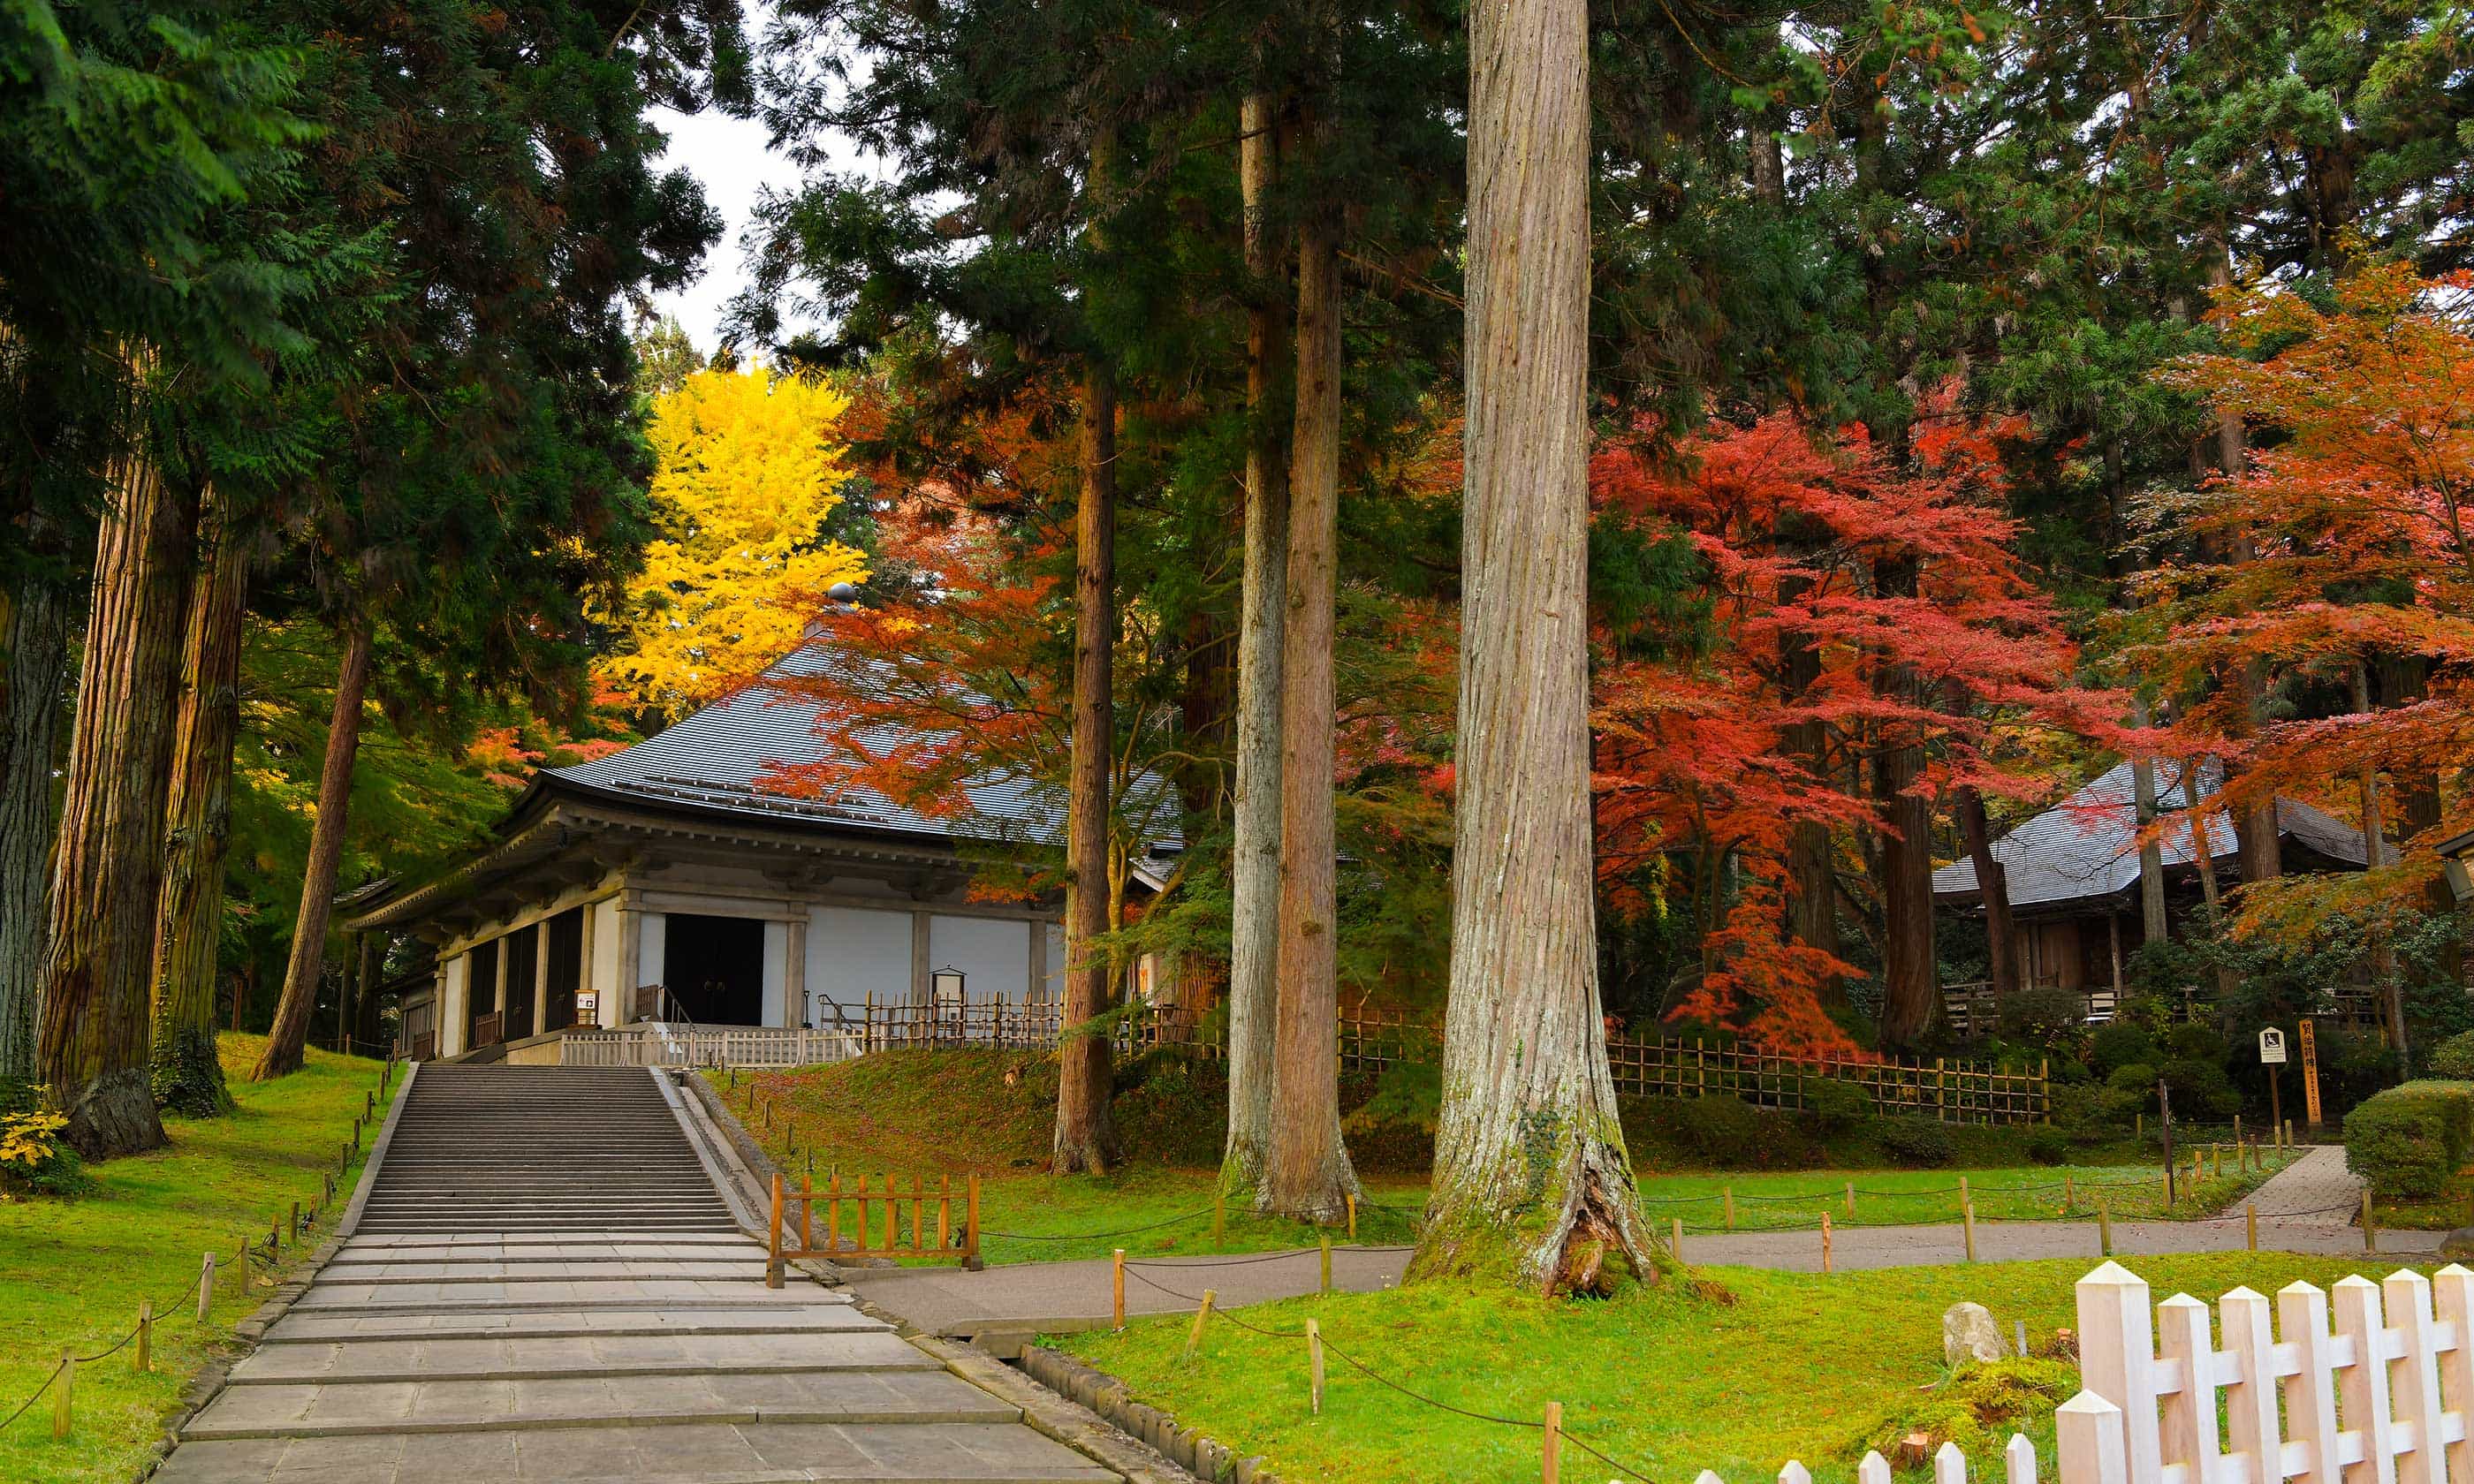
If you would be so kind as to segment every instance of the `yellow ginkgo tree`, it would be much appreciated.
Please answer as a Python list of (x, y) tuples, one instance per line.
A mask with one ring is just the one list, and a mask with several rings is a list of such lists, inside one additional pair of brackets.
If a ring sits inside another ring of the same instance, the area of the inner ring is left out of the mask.
[(604, 683), (643, 710), (670, 721), (743, 682), (797, 644), (814, 595), (837, 584), (865, 580), (864, 555), (824, 534), (850, 473), (835, 431), (849, 399), (826, 382), (756, 371), (699, 371), (655, 400), (649, 432), (659, 462), (650, 493), (656, 535), (618, 611), (599, 615), (618, 634), (599, 670)]

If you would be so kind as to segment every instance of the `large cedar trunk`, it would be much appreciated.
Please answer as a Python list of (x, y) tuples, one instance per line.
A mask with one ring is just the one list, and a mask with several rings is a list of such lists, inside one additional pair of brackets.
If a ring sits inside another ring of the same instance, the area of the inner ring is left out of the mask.
[(1299, 233), (1298, 350), (1282, 675), (1277, 1011), (1270, 1153), (1257, 1209), (1317, 1221), (1338, 1218), (1356, 1184), (1341, 1137), (1337, 1084), (1337, 930), (1334, 773), (1336, 745), (1333, 650), (1335, 630), (1341, 354), (1337, 243), (1329, 223), (1317, 218)]
[(1640, 1215), (1607, 1064), (1594, 937), (1587, 611), (1589, 173), (1588, 12), (1582, 0), (1505, 0), (1471, 10), (1464, 545), (1452, 950), (1441, 1115), (1428, 1220), (1410, 1269), (1418, 1279), (1467, 1273), (1541, 1292), (1596, 1291), (1612, 1285), (1611, 1257), (1646, 1281), (1660, 1260)]
[(5, 720), (0, 720), (0, 1077), (33, 1080), (36, 1069), (36, 1036), (48, 923), (46, 906), (54, 840), (53, 787), (67, 675), (71, 605), (57, 586), (30, 579), (12, 593), (6, 628)]
[(1968, 784), (1955, 788), (1955, 805), (1969, 855), (1974, 866), (1985, 913), (1991, 985), (1999, 1003), (2022, 987), (2015, 928), (2008, 898), (2005, 867), (1993, 853), (1988, 820), (1979, 790)]
[[(2198, 758), (2184, 761), (2182, 774), (2186, 809), (2207, 922), (2212, 933), (2222, 929), (2221, 893), (2215, 867), (2217, 855), (2214, 833), (2202, 804), (2205, 797), (2200, 779), (2201, 770)], [(2239, 980), (2230, 965), (2219, 963), (2216, 972), (2219, 995), (2231, 995), (2239, 991)]]
[(362, 724), (362, 710), (371, 656), (372, 633), (368, 619), (356, 616), (348, 622), (321, 778), (317, 808), (285, 978), (266, 1046), (253, 1073), (253, 1080), (267, 1080), (300, 1069), (323, 968), (325, 945), (348, 826), (351, 783)]
[[(1927, 1038), (1941, 1017), (1933, 939), (1929, 800), (1913, 788), (1926, 764), (1922, 745), (1901, 735), (1880, 737), (1873, 762), (1874, 796), (1884, 822), (1876, 857), (1884, 925), (1882, 951), (1884, 988), (1880, 1036), (1887, 1048), (1911, 1048)], [(1876, 571), (1877, 589), (1884, 595), (1916, 593), (1919, 573), (1913, 558), (1881, 561)], [(1912, 704), (1917, 680), (1904, 665), (1885, 666), (1877, 682), (1883, 693)]]
[(1278, 166), (1272, 99), (1258, 92), (1244, 99), (1240, 163), (1246, 253), (1249, 278), (1246, 502), (1238, 664), (1228, 1045), (1229, 1116), (1223, 1183), (1230, 1195), (1249, 1200), (1258, 1185), (1270, 1142), (1276, 1013), (1279, 922), (1281, 632), (1285, 612), (1289, 506), (1281, 395), (1288, 336), (1278, 238), (1263, 213)]
[(1104, 1028), (1081, 1030), (1112, 1007), (1109, 952), (1096, 942), (1110, 929), (1108, 855), (1113, 710), (1115, 458), (1115, 391), (1112, 371), (1094, 351), (1086, 369), (1080, 416), (1081, 485), (1076, 521), (1076, 616), (1068, 813), (1066, 954), (1064, 1019), (1069, 1030), (1060, 1046), (1060, 1082), (1053, 1158), (1056, 1172), (1104, 1172), (1119, 1163), (1120, 1150), (1110, 1113), (1113, 1080), (1110, 1039)]
[(206, 578), (193, 585), (182, 667), (182, 682), (169, 791), (164, 865), (157, 916), (152, 992), (152, 1088), (158, 1105), (200, 1117), (225, 1111), (230, 1101), (215, 1045), (216, 972), (222, 922), (247, 573), (246, 545), (226, 501), (207, 490), (202, 530), (212, 548), (203, 555)]
[(389, 939), (381, 932), (373, 931), (359, 934), (359, 966), (353, 1021), (348, 1050), (366, 1056), (383, 1055), (385, 1049), (381, 1013), (383, 1004), (377, 992), (383, 984)]
[(137, 419), (140, 428), (108, 472), (110, 494), (102, 516), (52, 889), (36, 1072), (69, 1120), (63, 1136), (83, 1156), (100, 1159), (157, 1147), (164, 1137), (148, 1081), (152, 951), (177, 704), (177, 680), (196, 523), (195, 491), (166, 477)]

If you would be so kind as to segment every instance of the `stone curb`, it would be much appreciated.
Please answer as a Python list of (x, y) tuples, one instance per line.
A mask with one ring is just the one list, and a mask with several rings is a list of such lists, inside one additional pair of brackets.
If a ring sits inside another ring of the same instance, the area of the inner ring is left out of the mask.
[(372, 1140), (365, 1159), (363, 1172), (348, 1204), (333, 1229), (335, 1236), (348, 1237), (355, 1232), (373, 1189), (377, 1170), (396, 1132), (400, 1115), (407, 1103), (410, 1090), (423, 1064), (407, 1061), (404, 1077), (393, 1089), (388, 1110), (376, 1138)]
[(1060, 1351), (1035, 1345), (1026, 1347), (1021, 1357), (1022, 1370), (1047, 1389), (1058, 1393), (1126, 1430), (1198, 1477), (1219, 1484), (1279, 1484), (1259, 1456), (1241, 1456), (1237, 1449), (1202, 1434), (1199, 1427), (1180, 1427), (1172, 1415), (1133, 1399), (1126, 1382)]
[[(1054, 1384), (1029, 1368), (1027, 1349), (1025, 1369), (1017, 1370), (978, 1348), (929, 1336), (910, 1335), (910, 1343), (944, 1363), (949, 1372), (1021, 1408), (1027, 1425), (1121, 1473), (1131, 1484), (1187, 1484), (1238, 1477), (1196, 1469), (1198, 1433), (1190, 1429), (1178, 1435), (1172, 1420), (1149, 1407), (1140, 1408), (1152, 1422), (1148, 1430), (1133, 1425), (1129, 1402), (1111, 1412)], [(1110, 1376), (1111, 1397), (1124, 1400), (1123, 1385)], [(1251, 1484), (1274, 1484), (1268, 1474), (1248, 1474)]]
[[(753, 1209), (769, 1210), (771, 1180), (778, 1174), (789, 1185), (791, 1177), (777, 1165), (733, 1113), (706, 1077), (690, 1067), (677, 1078), (677, 1083), (689, 1090), (682, 1100), (691, 1108), (691, 1117), (699, 1119), (726, 1144), (725, 1154), (733, 1157), (731, 1174), (735, 1185), (740, 1185)], [(826, 1287), (842, 1286), (841, 1266), (823, 1259), (789, 1259), (786, 1266), (804, 1273)], [(765, 1240), (761, 1214), (747, 1226), (747, 1233), (759, 1241)], [(871, 1259), (849, 1266), (894, 1267), (888, 1259)]]

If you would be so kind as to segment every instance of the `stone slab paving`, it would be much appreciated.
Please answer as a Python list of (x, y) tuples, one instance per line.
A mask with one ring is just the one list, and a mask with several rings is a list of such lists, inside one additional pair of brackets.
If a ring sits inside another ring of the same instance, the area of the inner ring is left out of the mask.
[(166, 1484), (520, 1484), (623, 1481), (627, 1484), (803, 1484), (807, 1481), (846, 1481), (850, 1484), (1113, 1484), (1120, 1476), (1021, 1424), (706, 1424), (661, 1426), (606, 1426), (183, 1443), (155, 1478)]
[(725, 1370), (734, 1374), (855, 1369), (879, 1372), (940, 1370), (937, 1363), (891, 1332), (782, 1332), (441, 1338), (269, 1344), (236, 1364), (227, 1379), (230, 1386), (329, 1380), (371, 1381), (688, 1375)]
[[(2256, 1206), (2266, 1221), (2271, 1213), (2298, 1213), (2282, 1219), (2317, 1226), (2342, 1228), (2351, 1225), (2363, 1194), (2364, 1183), (2348, 1169), (2342, 1146), (2317, 1146), (2310, 1148), (2254, 1190), (2244, 1201)], [(2241, 1203), (2220, 1213), (2226, 1216), (2242, 1216)]]
[[(735, 1230), (646, 1231), (671, 1191), (626, 1197), (618, 1230), (578, 1232), (533, 1219), (542, 1209), (571, 1210), (559, 1175), (546, 1168), (497, 1181), (487, 1224), (459, 1230), (461, 1204), (398, 1197), (387, 1229), (348, 1239), (197, 1413), (154, 1478), (160, 1484), (522, 1484), (548, 1480), (611, 1484), (786, 1484), (786, 1480), (900, 1484), (1110, 1484), (1121, 1476), (1026, 1424), (1021, 1408), (906, 1340), (846, 1295), (795, 1273), (781, 1289), (764, 1285), (765, 1249)], [(423, 1072), (410, 1090), (435, 1159), (459, 1134), (450, 1105), (483, 1081), (434, 1083)], [(589, 1114), (595, 1093), (642, 1102), (652, 1082), (596, 1076), (557, 1106)], [(689, 1164), (702, 1203), (721, 1208), (700, 1165)], [(510, 1104), (502, 1088), (481, 1105), (502, 1114)], [(661, 1127), (637, 1116), (630, 1144)]]

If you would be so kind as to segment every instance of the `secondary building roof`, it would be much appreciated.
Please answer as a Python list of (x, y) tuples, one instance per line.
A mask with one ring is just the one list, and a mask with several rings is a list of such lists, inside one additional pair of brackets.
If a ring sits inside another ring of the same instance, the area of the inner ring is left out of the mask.
[[(2139, 877), (2138, 824), (2131, 764), (2125, 761), (2086, 784), (2053, 807), (2025, 821), (1991, 846), (1994, 856), (2004, 865), (2008, 894), (2014, 909), (2055, 908), (2135, 893)], [(2366, 860), (2361, 832), (2305, 802), (2281, 797), (2274, 803), (2280, 839), (2340, 868), (2362, 869)], [(2156, 763), (2158, 813), (2166, 825), (2159, 846), (2168, 870), (2193, 871), (2197, 854), (2189, 823), (2180, 764)], [(1936, 899), (1950, 904), (1976, 900), (1978, 886), (1973, 861), (1963, 859), (1933, 873)], [(2236, 835), (2230, 818), (2219, 808), (2206, 813), (2211, 858), (2220, 866), (2237, 860)], [(2212, 760), (2200, 764), (2199, 782), (2203, 798), (2221, 780), (2220, 765)], [(2396, 859), (2394, 846), (2386, 846), (2383, 859)]]

